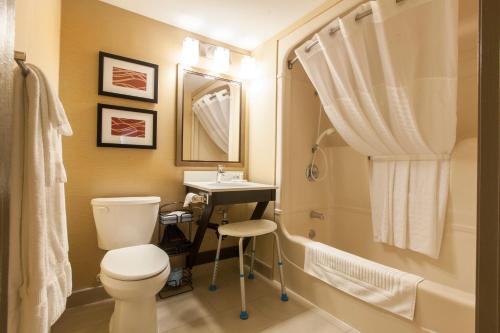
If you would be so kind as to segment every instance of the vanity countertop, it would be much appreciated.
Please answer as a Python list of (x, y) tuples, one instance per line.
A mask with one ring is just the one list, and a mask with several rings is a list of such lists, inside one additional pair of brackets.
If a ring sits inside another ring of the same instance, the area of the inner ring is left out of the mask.
[(226, 171), (221, 176), (221, 182), (217, 183), (216, 181), (217, 177), (217, 171), (188, 171), (187, 169), (184, 173), (184, 185), (187, 187), (193, 188), (211, 193), (214, 192), (246, 191), (265, 190), (276, 190), (278, 187), (274, 185), (250, 182), (243, 180), (243, 171)]
[(266, 190), (278, 189), (278, 187), (274, 185), (257, 183), (252, 182), (234, 181), (225, 181), (218, 183), (214, 181), (185, 181), (184, 184), (185, 186), (198, 189), (203, 191), (210, 192), (218, 192), (241, 191)]
[[(215, 250), (205, 251), (202, 256), (198, 256), (204, 236), (208, 228), (217, 229), (218, 225), (210, 222), (215, 206), (224, 205), (256, 203), (255, 207), (250, 218), (254, 220), (261, 219), (270, 201), (276, 200), (276, 190), (278, 187), (274, 185), (250, 182), (243, 180), (243, 171), (239, 170), (231, 170), (223, 172), (211, 171), (198, 171), (184, 170), (184, 185), (188, 192), (197, 192), (202, 191), (205, 200), (203, 205), (203, 209), (193, 241), (187, 261), (187, 267), (191, 268), (196, 264), (200, 264), (209, 262), (215, 258)], [(238, 245), (232, 247), (222, 248), (220, 254), (222, 258), (229, 258), (237, 255), (239, 251)], [(243, 244), (246, 249), (250, 238), (246, 238)], [(213, 258), (208, 261), (205, 258)], [(220, 182), (215, 181), (219, 178)]]

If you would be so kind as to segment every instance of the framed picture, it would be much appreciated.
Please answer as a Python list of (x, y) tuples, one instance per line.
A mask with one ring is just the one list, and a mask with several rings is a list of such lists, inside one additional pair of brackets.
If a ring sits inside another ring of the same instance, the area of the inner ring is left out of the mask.
[(156, 149), (157, 123), (157, 115), (156, 111), (102, 104), (98, 104), (97, 109), (97, 147), (118, 147), (129, 148)]
[(99, 95), (104, 95), (124, 98), (154, 103), (158, 103), (158, 65), (107, 53), (101, 51), (99, 54), (99, 78), (98, 91)]

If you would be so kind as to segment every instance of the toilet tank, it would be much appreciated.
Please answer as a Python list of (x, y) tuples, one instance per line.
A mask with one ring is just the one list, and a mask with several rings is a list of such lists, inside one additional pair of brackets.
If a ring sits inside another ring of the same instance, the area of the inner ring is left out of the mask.
[(147, 197), (125, 197), (103, 198), (96, 198), (91, 200), (94, 219), (97, 231), (98, 247), (105, 250), (108, 250), (130, 246), (146, 244), (150, 243), (157, 219), (160, 201), (160, 197), (152, 196)]

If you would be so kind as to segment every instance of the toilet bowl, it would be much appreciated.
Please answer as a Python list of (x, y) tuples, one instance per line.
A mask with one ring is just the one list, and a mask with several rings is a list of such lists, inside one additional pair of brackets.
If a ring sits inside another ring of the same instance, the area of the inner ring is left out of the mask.
[(160, 197), (126, 197), (124, 198), (98, 198), (91, 201), (97, 231), (99, 248), (108, 250), (101, 262), (100, 279), (105, 290), (115, 300), (115, 307), (109, 326), (109, 333), (158, 333), (157, 322), (156, 295), (165, 284), (170, 273), (169, 257), (162, 249), (149, 243), (151, 239), (156, 222), (160, 201)]
[(108, 251), (102, 261), (100, 278), (105, 290), (115, 301), (114, 312), (110, 322), (110, 333), (157, 333), (156, 295), (163, 287), (170, 272), (169, 259), (165, 252), (156, 246), (147, 244)]

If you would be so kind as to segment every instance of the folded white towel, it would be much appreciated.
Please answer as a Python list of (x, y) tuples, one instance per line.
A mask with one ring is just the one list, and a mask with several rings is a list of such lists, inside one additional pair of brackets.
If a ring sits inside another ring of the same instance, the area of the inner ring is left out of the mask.
[(416, 292), (418, 284), (424, 279), (418, 276), (382, 265), (320, 243), (311, 241), (306, 246), (304, 268), (305, 272), (345, 292), (350, 295), (408, 319), (413, 320), (416, 300)]

